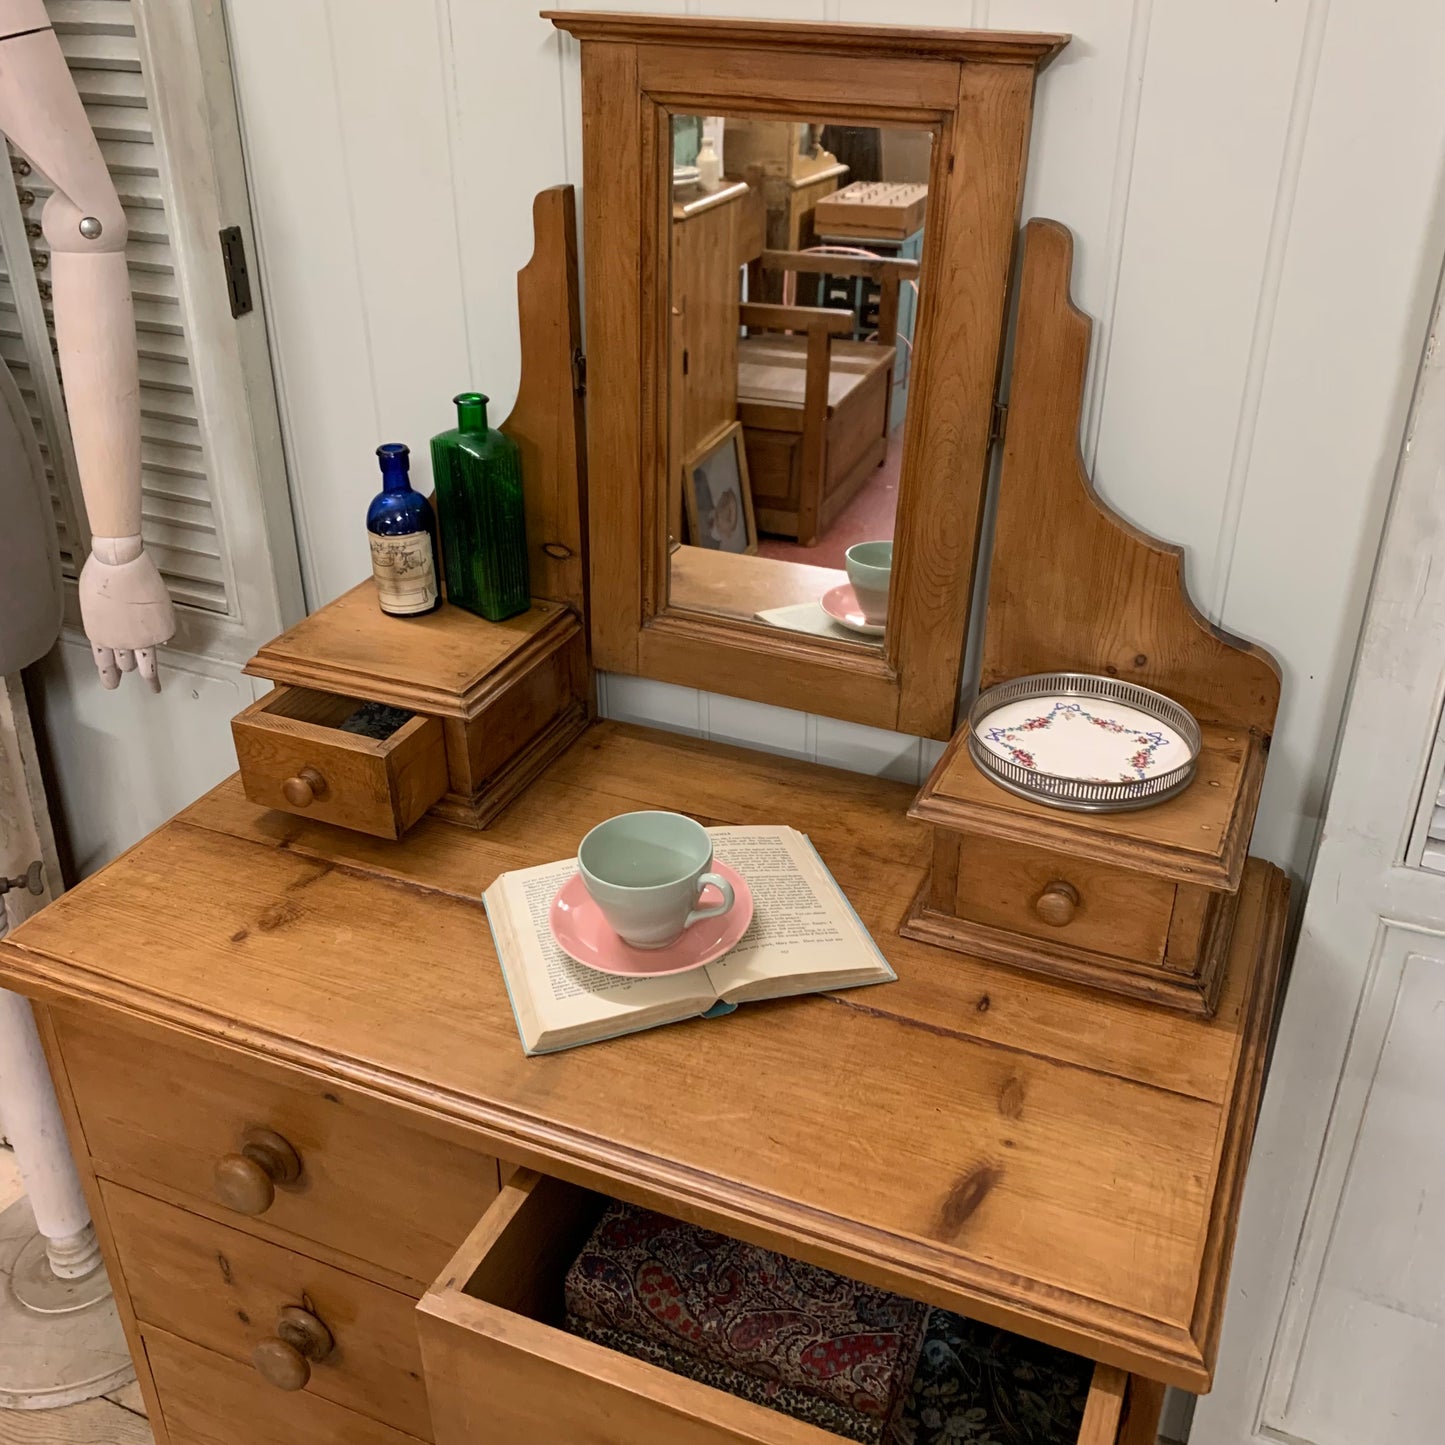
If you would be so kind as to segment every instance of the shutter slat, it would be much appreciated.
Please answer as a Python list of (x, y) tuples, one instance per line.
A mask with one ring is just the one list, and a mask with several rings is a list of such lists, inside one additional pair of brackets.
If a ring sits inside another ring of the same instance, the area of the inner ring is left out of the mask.
[(69, 66), (90, 69), (109, 69), (140, 74), (141, 69), (134, 37), (58, 30), (61, 48)]
[(134, 23), (129, 0), (47, 0), (46, 8), (48, 17), (57, 33), (105, 34), (134, 37)]
[(153, 142), (148, 113), (143, 105), (116, 105), (108, 103), (87, 104), (85, 108), (93, 130), (98, 140), (126, 143), (136, 147), (150, 148)]
[(69, 64), (78, 91), (87, 108), (93, 105), (106, 105), (145, 108), (147, 104), (143, 79), (139, 71), (87, 67), (72, 58)]
[[(155, 144), (130, 0), (48, 0), (46, 8), (126, 212), (129, 231), (126, 252), (138, 339), (142, 452), (142, 529), (146, 545), (178, 604), (223, 613), (229, 611), (222, 551), (200, 431), (175, 258), (170, 242), (160, 155)], [(0, 259), (0, 357), (11, 367), (41, 443), (67, 576), (76, 576), (76, 559), (64, 531), (64, 512), (11, 284)], [(24, 180), (35, 198), (24, 214), (37, 220), (54, 187), (38, 170)], [(41, 281), (50, 281), (42, 237), (33, 243)], [(53, 308), (47, 299), (43, 305), (53, 334)]]

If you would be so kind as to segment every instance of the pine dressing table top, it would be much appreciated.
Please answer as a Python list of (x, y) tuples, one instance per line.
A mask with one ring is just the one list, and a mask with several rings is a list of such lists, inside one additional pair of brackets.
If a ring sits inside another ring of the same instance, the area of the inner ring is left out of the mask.
[[(903, 785), (606, 722), (591, 729), (485, 833), (427, 818), (397, 845), (256, 808), (232, 778), (0, 943), (0, 981), (47, 1001), (88, 1000), (353, 1084), (485, 1134), (503, 1157), (687, 1217), (1132, 1370), (1198, 1390), (1210, 1384), (1244, 1163), (1254, 1122), (1282, 944), (1287, 887), (1275, 868), (1248, 864), (1229, 974), (1217, 1017), (1201, 1020), (1044, 980), (898, 938), (896, 930), (925, 873), (929, 830), (904, 816), (913, 791)], [(497, 872), (567, 855), (592, 823), (631, 807), (687, 810), (709, 823), (788, 822), (808, 832), (901, 977), (895, 985), (747, 1007), (726, 1020), (684, 1024), (540, 1059), (523, 1057), (479, 898)]]

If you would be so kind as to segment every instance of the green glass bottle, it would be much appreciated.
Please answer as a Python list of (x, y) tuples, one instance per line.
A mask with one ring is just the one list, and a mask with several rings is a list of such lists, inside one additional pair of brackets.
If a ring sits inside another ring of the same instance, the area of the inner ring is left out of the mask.
[(512, 439), (487, 426), (487, 396), (472, 391), (453, 398), (458, 410), (458, 428), (437, 435), (431, 442), (435, 495), (448, 601), (492, 621), (501, 621), (524, 611), (530, 606), (529, 572), (519, 451)]

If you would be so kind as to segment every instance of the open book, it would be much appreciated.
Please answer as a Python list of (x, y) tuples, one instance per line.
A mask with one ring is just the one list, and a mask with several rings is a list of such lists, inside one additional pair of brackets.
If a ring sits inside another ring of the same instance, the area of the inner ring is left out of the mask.
[(893, 981), (895, 976), (805, 834), (788, 827), (721, 827), (709, 829), (716, 857), (746, 878), (754, 898), (754, 918), (738, 945), (716, 962), (685, 973), (649, 980), (607, 975), (574, 962), (555, 942), (547, 919), (552, 899), (576, 871), (575, 859), (502, 874), (483, 895), (495, 945), (526, 1053), (552, 1052), (718, 1011), (729, 1012), (739, 1003)]

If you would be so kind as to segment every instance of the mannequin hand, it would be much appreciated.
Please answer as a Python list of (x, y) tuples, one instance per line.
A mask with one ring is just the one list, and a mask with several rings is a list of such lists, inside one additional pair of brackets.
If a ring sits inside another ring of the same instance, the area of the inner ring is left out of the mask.
[(93, 537), (93, 550), (84, 565), (79, 582), (79, 597), (83, 627), (90, 642), (103, 686), (110, 690), (118, 686), (122, 672), (138, 670), (153, 692), (161, 690), (155, 649), (175, 634), (173, 603), (152, 559), (143, 550), (140, 536), (120, 538)]

